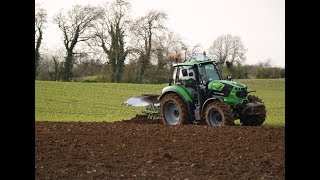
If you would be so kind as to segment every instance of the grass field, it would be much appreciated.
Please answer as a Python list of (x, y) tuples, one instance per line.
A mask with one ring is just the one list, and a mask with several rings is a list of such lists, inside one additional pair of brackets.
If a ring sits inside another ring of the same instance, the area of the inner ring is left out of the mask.
[[(127, 107), (122, 104), (124, 101), (133, 96), (143, 94), (159, 94), (161, 91), (167, 84), (156, 85), (152, 84), (142, 84), (112, 83), (91, 83), (69, 82), (37, 81), (35, 83), (35, 121), (104, 121), (109, 122), (126, 119), (129, 119), (142, 112), (143, 107)], [(243, 83), (247, 85), (249, 89), (258, 91), (251, 94), (259, 96), (264, 101), (267, 108), (267, 118), (264, 124), (267, 125), (285, 125), (285, 79), (258, 79), (252, 80), (247, 79), (243, 80), (234, 80)]]

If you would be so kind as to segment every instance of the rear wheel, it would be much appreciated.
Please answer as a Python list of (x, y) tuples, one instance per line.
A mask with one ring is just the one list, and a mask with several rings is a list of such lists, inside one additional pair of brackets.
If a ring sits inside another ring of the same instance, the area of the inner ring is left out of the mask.
[[(265, 120), (266, 116), (266, 112), (265, 105), (263, 105), (260, 109), (259, 107), (259, 112), (257, 114), (253, 115), (248, 115), (244, 114), (240, 119), (240, 122), (245, 126), (258, 126), (263, 124)], [(248, 95), (248, 98), (249, 102), (258, 102), (263, 103), (261, 99), (259, 97), (252, 95)]]
[(218, 102), (213, 102), (208, 105), (205, 110), (205, 119), (208, 125), (215, 126), (219, 126), (228, 125), (230, 126), (235, 125), (234, 120), (234, 115), (230, 106), (231, 105), (225, 104), (227, 103), (216, 101)]
[(176, 125), (188, 124), (190, 120), (189, 119), (187, 104), (183, 101), (179, 95), (174, 93), (170, 93), (161, 98), (160, 103), (160, 116), (163, 123), (163, 124)]

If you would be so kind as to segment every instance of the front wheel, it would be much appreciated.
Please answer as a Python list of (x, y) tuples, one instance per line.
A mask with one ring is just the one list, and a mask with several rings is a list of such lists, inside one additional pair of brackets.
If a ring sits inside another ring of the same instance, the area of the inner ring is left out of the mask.
[(230, 106), (231, 105), (225, 104), (227, 103), (216, 101), (218, 102), (213, 102), (208, 105), (205, 110), (205, 119), (208, 125), (217, 126), (229, 125), (230, 126), (235, 125), (234, 120), (234, 115)]
[(176, 125), (188, 124), (190, 120), (189, 121), (188, 109), (186, 104), (181, 98), (178, 94), (172, 93), (170, 93), (161, 98), (160, 103), (160, 116), (163, 123), (163, 124)]

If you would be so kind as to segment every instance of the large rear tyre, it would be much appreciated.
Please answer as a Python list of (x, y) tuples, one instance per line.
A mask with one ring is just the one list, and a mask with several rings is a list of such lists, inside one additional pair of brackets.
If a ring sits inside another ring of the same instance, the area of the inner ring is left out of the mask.
[(216, 101), (218, 102), (213, 102), (208, 105), (205, 110), (205, 119), (208, 125), (213, 126), (222, 126), (227, 125), (231, 126), (235, 125), (234, 120), (234, 115), (230, 105), (226, 104), (227, 103)]
[(188, 113), (188, 109), (187, 105), (181, 98), (178, 94), (172, 93), (170, 93), (166, 95), (160, 100), (160, 116), (163, 123), (163, 124), (176, 125), (189, 124), (190, 120)]
[[(245, 126), (258, 126), (263, 124), (265, 120), (266, 116), (266, 112), (265, 105), (263, 105), (263, 106), (259, 108), (258, 113), (254, 115), (248, 115), (244, 114), (241, 118), (240, 116), (240, 122)], [(249, 102), (258, 102), (263, 103), (263, 102), (259, 97), (252, 95), (248, 95), (248, 98)]]

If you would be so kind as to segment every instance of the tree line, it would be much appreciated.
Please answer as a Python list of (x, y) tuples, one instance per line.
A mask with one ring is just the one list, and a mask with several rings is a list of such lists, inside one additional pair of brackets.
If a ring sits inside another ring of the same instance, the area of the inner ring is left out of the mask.
[[(172, 75), (173, 67), (173, 63), (182, 62), (188, 58), (185, 55), (200, 51), (198, 45), (192, 46), (187, 45), (179, 35), (167, 28), (166, 23), (168, 16), (165, 12), (156, 10), (150, 11), (143, 16), (133, 19), (130, 14), (130, 3), (125, 0), (114, 0), (111, 2), (107, 2), (102, 6), (94, 6), (88, 5), (84, 6), (78, 5), (73, 6), (71, 10), (62, 10), (54, 16), (53, 20), (59, 29), (63, 36), (61, 43), (64, 45), (62, 49), (49, 50), (45, 51), (41, 50), (41, 46), (47, 22), (47, 13), (45, 9), (36, 6), (35, 17), (35, 78), (41, 80), (66, 81), (111, 82), (150, 83), (166, 83)], [(234, 36), (230, 34), (218, 36), (213, 42), (208, 51), (208, 56), (215, 60), (220, 64), (220, 68), (224, 75), (232, 74), (233, 78), (279, 78), (284, 77), (284, 69), (271, 66), (270, 59), (255, 65), (245, 65), (246, 55), (247, 49), (239, 36)], [(225, 64), (227, 61), (231, 63), (231, 69), (226, 69)]]

